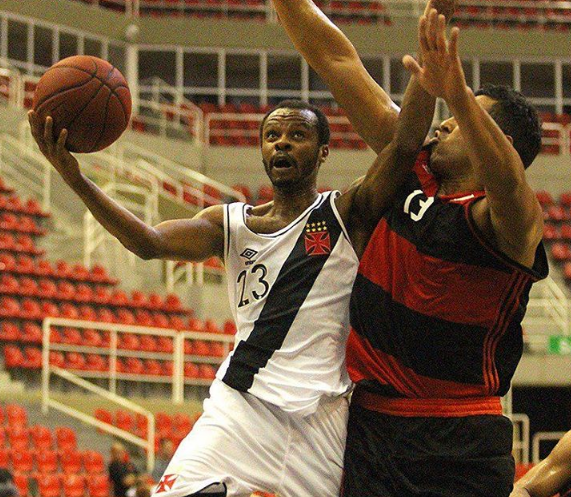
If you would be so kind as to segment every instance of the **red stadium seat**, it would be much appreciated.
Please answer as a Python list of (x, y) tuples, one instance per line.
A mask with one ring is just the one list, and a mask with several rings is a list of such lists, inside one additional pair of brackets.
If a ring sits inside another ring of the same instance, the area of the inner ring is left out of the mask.
[(0, 448), (0, 467), (5, 468), (9, 467), (10, 465), (10, 450), (5, 448)]
[(22, 301), (21, 306), (21, 312), (22, 316), (26, 319), (41, 319), (42, 315), (41, 307), (38, 301), (28, 298), (27, 298)]
[(566, 207), (571, 207), (571, 192), (567, 191), (567, 192), (562, 193), (559, 200), (561, 205), (565, 206)]
[(57, 260), (54, 272), (58, 277), (63, 278), (67, 278), (71, 277), (71, 268), (67, 262), (63, 260)]
[(63, 368), (64, 366), (65, 361), (63, 353), (55, 351), (50, 351), (49, 360), (50, 365), (58, 367)]
[(40, 326), (34, 323), (29, 322), (25, 322), (22, 328), (20, 339), (21, 341), (31, 343), (41, 343), (43, 334)]
[(16, 261), (16, 270), (23, 274), (35, 274), (35, 265), (34, 261), (31, 256), (25, 255), (19, 255)]
[(568, 244), (564, 243), (557, 242), (552, 245), (551, 250), (551, 254), (553, 258), (557, 261), (565, 261), (571, 259), (571, 248)]
[(229, 320), (224, 323), (224, 326), (223, 333), (229, 335), (235, 335), (237, 330), (236, 329), (235, 323)]
[(58, 282), (57, 289), (57, 298), (63, 300), (70, 300), (74, 299), (75, 294), (76, 290), (74, 285), (68, 281), (63, 280)]
[(124, 372), (129, 374), (136, 375), (142, 375), (145, 373), (143, 364), (142, 360), (134, 357), (128, 357), (125, 361), (125, 370)]
[(52, 434), (49, 428), (43, 425), (36, 425), (32, 427), (31, 426), (30, 431), (31, 437), (34, 447), (42, 451), (51, 449), (53, 445), (53, 439)]
[(81, 283), (76, 286), (75, 300), (83, 302), (88, 302), (92, 301), (93, 297), (93, 291), (91, 287), (83, 283)]
[(196, 318), (190, 318), (188, 322), (188, 328), (190, 331), (203, 332), (205, 331), (204, 327), (204, 323), (200, 320)]
[(82, 320), (91, 321), (96, 321), (97, 319), (97, 314), (94, 308), (88, 305), (81, 305), (78, 310), (79, 314), (79, 318)]
[(134, 334), (130, 333), (121, 333), (118, 338), (118, 348), (126, 350), (138, 350), (140, 347), (140, 341), (138, 336)]
[(89, 476), (104, 473), (106, 470), (104, 459), (101, 453), (92, 450), (88, 450), (83, 453), (83, 459), (84, 467)]
[(73, 278), (79, 281), (84, 281), (89, 279), (90, 277), (90, 273), (88, 269), (84, 266), (81, 264), (75, 264), (71, 269), (71, 274)]
[(38, 296), (46, 298), (51, 298), (57, 295), (57, 287), (54, 281), (47, 279), (40, 279), (38, 283)]
[(162, 368), (159, 362), (159, 361), (153, 359), (149, 359), (144, 361), (144, 366), (145, 374), (154, 376), (158, 376), (162, 375)]
[(85, 481), (84, 477), (77, 474), (67, 474), (63, 480), (63, 488), (65, 497), (84, 497), (86, 489)]
[(571, 262), (566, 262), (564, 265), (563, 272), (564, 276), (567, 281), (571, 280)]
[(169, 294), (166, 298), (164, 304), (164, 309), (171, 312), (173, 311), (177, 311), (182, 310), (182, 305), (179, 297), (175, 294)]
[[(18, 490), (19, 494), (19, 497), (27, 497), (29, 494), (29, 478), (28, 474), (15, 472), (13, 475), (14, 484)], [(0, 466), (2, 466), (1, 461)]]
[(100, 372), (107, 371), (109, 366), (108, 363), (107, 358), (96, 354), (87, 354), (85, 358), (86, 360), (85, 369), (91, 371)]
[(559, 205), (553, 205), (547, 208), (547, 213), (548, 219), (552, 221), (565, 221), (569, 219), (569, 213), (565, 210), (563, 206)]
[(113, 425), (113, 416), (111, 412), (106, 409), (99, 408), (97, 409), (96, 409), (94, 413), (94, 417), (98, 420), (104, 423), (111, 425)]
[(110, 484), (108, 476), (105, 474), (100, 475), (94, 475), (88, 479), (88, 488), (90, 497), (109, 497), (110, 493)]
[(10, 446), (13, 450), (26, 451), (29, 445), (29, 441), (30, 435), (29, 429), (24, 426), (14, 424), (6, 428), (6, 433)]
[(58, 468), (58, 463), (57, 452), (53, 450), (42, 450), (37, 452), (36, 459), (36, 463), (37, 471), (42, 474), (49, 473), (55, 473)]
[(25, 448), (14, 448), (11, 452), (11, 457), (12, 467), (13, 471), (27, 473), (31, 472), (34, 467), (33, 453)]
[(103, 266), (99, 265), (94, 265), (91, 270), (90, 273), (90, 277), (91, 281), (98, 282), (108, 282), (110, 279), (106, 270)]
[(107, 288), (103, 286), (97, 286), (95, 289), (94, 296), (93, 294), (93, 299), (96, 303), (103, 304), (108, 302), (111, 298), (111, 294)]
[(19, 286), (19, 292), (21, 295), (32, 296), (36, 295), (38, 292), (38, 284), (36, 280), (28, 277), (24, 277), (20, 279)]
[(20, 305), (18, 301), (14, 298), (10, 297), (2, 297), (0, 301), (0, 316), (9, 317), (15, 317), (19, 316), (20, 312)]
[(140, 338), (140, 350), (147, 352), (153, 352), (157, 350), (157, 341), (156, 337), (149, 335), (141, 335)]
[(49, 276), (54, 274), (54, 270), (48, 260), (41, 260), (37, 262), (36, 267), (35, 274), (45, 276)]
[(147, 299), (144, 293), (138, 290), (133, 290), (131, 296), (130, 305), (134, 307), (145, 307), (147, 303)]
[(169, 319), (166, 314), (159, 312), (153, 312), (152, 315), (153, 322), (153, 326), (163, 328), (167, 328), (169, 325)]
[(116, 321), (116, 317), (115, 316), (111, 310), (107, 308), (100, 308), (98, 312), (97, 321), (109, 323), (112, 323)]
[(72, 370), (85, 370), (86, 364), (84, 356), (78, 353), (72, 352), (68, 352), (65, 357), (65, 368)]
[(200, 371), (197, 365), (193, 363), (186, 361), (184, 365), (184, 374), (185, 378), (199, 378), (200, 376)]
[(194, 355), (203, 356), (210, 356), (211, 354), (210, 345), (208, 342), (200, 340), (195, 340), (192, 344), (192, 352)]
[(19, 340), (20, 335), (20, 331), (19, 327), (15, 324), (11, 322), (3, 321), (0, 326), (0, 340), (5, 341), (14, 341)]
[(117, 289), (112, 293), (111, 300), (112, 301), (114, 305), (119, 305), (124, 306), (129, 304), (129, 299), (126, 293), (122, 290)]
[(117, 410), (115, 416), (115, 427), (131, 432), (134, 426), (134, 419), (132, 415), (126, 411), (121, 410)]
[(76, 328), (66, 327), (61, 331), (62, 343), (73, 345), (81, 345), (83, 340), (80, 331)]
[(164, 412), (158, 412), (155, 416), (155, 424), (156, 428), (159, 433), (171, 433), (173, 424), (172, 417), (168, 414)]
[(183, 319), (179, 316), (174, 315), (176, 316), (171, 316), (169, 319), (169, 327), (178, 331), (182, 330), (186, 328), (186, 325)]
[(173, 424), (173, 430), (180, 431), (185, 431), (188, 433), (192, 429), (193, 423), (191, 419), (187, 414), (181, 413), (177, 413), (172, 416)]
[(60, 308), (60, 312), (61, 316), (70, 319), (78, 319), (79, 317), (79, 313), (77, 308), (75, 305), (68, 302), (66, 302), (62, 304)]
[(157, 347), (156, 351), (159, 352), (164, 352), (169, 353), (173, 352), (173, 342), (171, 338), (169, 337), (159, 336), (157, 339)]
[(102, 346), (103, 342), (103, 338), (100, 332), (93, 329), (83, 329), (83, 345), (91, 347), (98, 347)]
[(199, 364), (199, 372), (200, 378), (210, 380), (214, 380), (216, 375), (216, 371), (214, 367), (208, 364)]
[(124, 308), (121, 308), (117, 310), (116, 314), (118, 323), (130, 325), (136, 324), (136, 320), (134, 315), (132, 311), (128, 309)]
[(68, 475), (72, 473), (79, 473), (82, 468), (82, 460), (80, 452), (74, 449), (70, 449), (64, 451), (60, 453), (60, 465), (64, 473)]
[(40, 348), (30, 347), (26, 347), (23, 352), (24, 354), (24, 360), (23, 367), (29, 369), (40, 369), (42, 366), (42, 354)]
[(209, 333), (222, 333), (222, 331), (214, 321), (210, 319), (207, 319), (204, 324), (205, 326), (205, 331)]
[(560, 235), (562, 239), (571, 241), (571, 224), (563, 224), (561, 227)]
[(139, 309), (135, 311), (135, 315), (136, 323), (137, 325), (146, 326), (153, 326), (154, 322), (151, 313), (148, 311), (143, 309)]
[(160, 310), (163, 306), (163, 301), (160, 295), (159, 295), (155, 293), (151, 293), (148, 297), (148, 301), (149, 307), (153, 309)]
[(53, 474), (45, 474), (41, 476), (43, 477), (37, 479), (39, 495), (41, 497), (60, 497), (61, 491), (61, 483), (60, 479), (57, 475)]
[(42, 301), (40, 305), (41, 305), (41, 310), (43, 318), (48, 317), (57, 317), (61, 314), (57, 305), (50, 301)]

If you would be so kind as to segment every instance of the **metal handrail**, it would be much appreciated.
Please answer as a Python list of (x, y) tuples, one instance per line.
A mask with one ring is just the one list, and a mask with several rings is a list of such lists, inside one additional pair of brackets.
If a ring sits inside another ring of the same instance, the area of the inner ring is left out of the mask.
[(568, 432), (536, 432), (533, 437), (532, 442), (532, 463), (537, 465), (540, 461), (540, 446), (541, 442), (545, 441), (549, 441), (560, 440)]

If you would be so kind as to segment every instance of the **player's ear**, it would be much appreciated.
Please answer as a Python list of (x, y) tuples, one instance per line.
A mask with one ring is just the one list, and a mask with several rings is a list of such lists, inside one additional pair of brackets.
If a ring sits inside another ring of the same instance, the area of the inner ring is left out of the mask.
[(327, 158), (329, 154), (329, 146), (326, 144), (320, 146), (318, 161), (320, 164), (324, 162)]
[(512, 136), (505, 134), (507, 135), (505, 135), (509, 142), (513, 145), (513, 143), (514, 141)]

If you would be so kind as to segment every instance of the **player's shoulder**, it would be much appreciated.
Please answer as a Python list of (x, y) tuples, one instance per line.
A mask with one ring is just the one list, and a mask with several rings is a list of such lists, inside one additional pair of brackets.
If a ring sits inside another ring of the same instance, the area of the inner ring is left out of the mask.
[(206, 220), (212, 223), (220, 226), (224, 226), (224, 220), (225, 204), (219, 204), (204, 209), (198, 213), (195, 217), (195, 219), (201, 219)]

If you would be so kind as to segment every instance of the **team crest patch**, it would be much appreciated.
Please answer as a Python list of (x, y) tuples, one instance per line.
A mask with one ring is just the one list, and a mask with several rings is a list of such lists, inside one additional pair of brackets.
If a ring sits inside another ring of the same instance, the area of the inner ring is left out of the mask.
[(174, 474), (168, 474), (170, 475), (165, 474), (161, 479), (158, 484), (155, 493), (159, 493), (166, 492), (171, 490), (175, 482), (178, 477), (178, 475)]
[(306, 254), (311, 256), (324, 255), (328, 255), (331, 251), (331, 246), (330, 237), (325, 220), (313, 223), (307, 223), (305, 229), (305, 244)]

